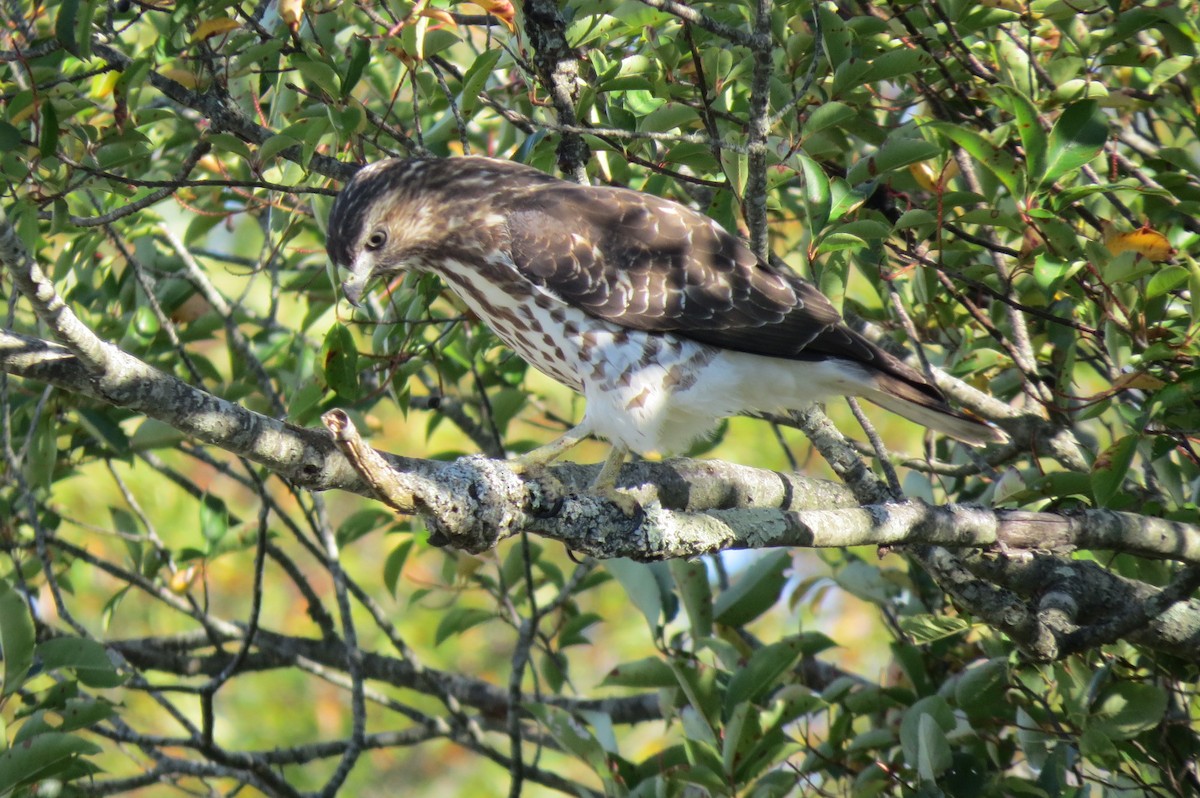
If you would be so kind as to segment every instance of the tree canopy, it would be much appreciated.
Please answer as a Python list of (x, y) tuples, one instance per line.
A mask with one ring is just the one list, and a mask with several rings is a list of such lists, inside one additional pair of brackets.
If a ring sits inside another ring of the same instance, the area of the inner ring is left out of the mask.
[[(52, 0), (2, 9), (0, 293), (7, 301), (0, 339), (0, 651), (0, 796), (215, 794), (711, 795), (1200, 795), (1197, 670), (1200, 665), (1200, 368), (1200, 221), (1200, 10), (1195, 2), (679, 0), (384, 1)], [(578, 420), (582, 402), (517, 359), (435, 279), (410, 275), (355, 310), (340, 300), (322, 231), (334, 196), (358, 165), (391, 156), (455, 157), (469, 153), (508, 158), (581, 182), (626, 186), (689, 204), (745, 237), (755, 251), (812, 280), (859, 330), (929, 376), (956, 405), (1006, 430), (1009, 443), (973, 448), (843, 401), (789, 417), (732, 420), (687, 459), (627, 463), (619, 481), (643, 509), (634, 519), (588, 490), (600, 444), (551, 469), (553, 487), (505, 464)]]

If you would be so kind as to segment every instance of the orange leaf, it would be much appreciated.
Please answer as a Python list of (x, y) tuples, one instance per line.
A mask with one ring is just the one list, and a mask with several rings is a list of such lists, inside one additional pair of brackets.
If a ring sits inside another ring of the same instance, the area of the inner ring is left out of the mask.
[(508, 0), (472, 0), (473, 4), (478, 6), (488, 13), (500, 19), (511, 31), (515, 31), (515, 9), (512, 3)]
[(218, 17), (213, 19), (202, 21), (196, 28), (191, 37), (192, 42), (201, 41), (217, 35), (227, 33), (240, 27), (239, 22), (227, 17)]
[(1152, 229), (1148, 223), (1136, 230), (1129, 232), (1118, 232), (1105, 222), (1104, 227), (1103, 243), (1112, 255), (1117, 256), (1130, 250), (1154, 262), (1162, 262), (1172, 258), (1177, 253), (1164, 235)]

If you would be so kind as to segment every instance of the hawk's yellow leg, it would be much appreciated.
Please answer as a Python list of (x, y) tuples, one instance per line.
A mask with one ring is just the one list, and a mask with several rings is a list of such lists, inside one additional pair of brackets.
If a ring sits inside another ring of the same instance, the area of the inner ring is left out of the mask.
[(518, 473), (526, 473), (537, 472), (555, 460), (567, 451), (580, 443), (591, 434), (591, 425), (585, 422), (571, 429), (553, 441), (515, 458), (510, 461), (511, 468)]
[(607, 499), (615, 504), (628, 516), (633, 517), (639, 509), (639, 504), (634, 497), (616, 487), (616, 480), (630, 450), (626, 447), (618, 444), (614, 444), (599, 473), (590, 488), (591, 492)]
[[(517, 473), (536, 474), (591, 434), (591, 426), (585, 422), (578, 425), (551, 442), (510, 460), (510, 465)], [(636, 500), (616, 487), (616, 480), (630, 450), (626, 447), (614, 444), (599, 473), (590, 487), (590, 491), (615, 503), (625, 514), (632, 516), (637, 512), (638, 504)]]

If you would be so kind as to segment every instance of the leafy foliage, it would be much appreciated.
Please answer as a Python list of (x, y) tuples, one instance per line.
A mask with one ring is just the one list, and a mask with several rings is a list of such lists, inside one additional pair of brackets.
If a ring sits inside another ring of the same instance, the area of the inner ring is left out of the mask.
[[(922, 458), (876, 459), (876, 474), (897, 467), (907, 496), (1056, 514), (1099, 507), (1197, 524), (1200, 320), (1197, 10), (1194, 3), (890, 2), (583, 0), (233, 3), (51, 0), (5, 6), (0, 149), (6, 218), (84, 326), (144, 362), (227, 401), (305, 427), (333, 407), (349, 409), (379, 448), (437, 459), (527, 449), (579, 416), (577, 402), (530, 371), (430, 278), (405, 278), (361, 316), (347, 316), (322, 250), (322, 225), (349, 164), (395, 155), (484, 153), (675, 198), (750, 236), (817, 283), (850, 316), (941, 370), (954, 401), (1008, 429), (1014, 443), (985, 452), (931, 439)], [(315, 495), (118, 402), (50, 388), (17, 361), (32, 340), (59, 334), (2, 272), (8, 311), (0, 357), (0, 542), (7, 556), (0, 583), (0, 795), (132, 794), (151, 784), (214, 792), (393, 794), (397, 783), (423, 793), (780, 796), (808, 790), (857, 795), (1189, 795), (1199, 793), (1196, 679), (1199, 543), (1181, 536), (1172, 558), (963, 555), (953, 570), (932, 573), (929, 546), (878, 562), (867, 550), (779, 551), (661, 564), (574, 562), (552, 545), (521, 538), (480, 559), (430, 546), (419, 519), (397, 519), (350, 495)], [(764, 468), (786, 469), (799, 439), (758, 422), (733, 421), (713, 454)], [(1023, 631), (1061, 632), (1053, 661), (1039, 661)], [(913, 427), (880, 426), (899, 451), (913, 451)], [(138, 389), (95, 378), (103, 397)], [(1024, 627), (1005, 612), (1030, 607)]]

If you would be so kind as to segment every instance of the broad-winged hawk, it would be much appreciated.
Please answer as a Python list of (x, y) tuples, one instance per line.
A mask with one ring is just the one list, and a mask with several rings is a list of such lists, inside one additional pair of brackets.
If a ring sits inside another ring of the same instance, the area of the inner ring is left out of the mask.
[(586, 396), (585, 419), (561, 439), (524, 457), (523, 464), (545, 464), (587, 435), (600, 436), (615, 445), (595, 485), (609, 494), (627, 451), (677, 453), (711, 432), (721, 418), (743, 413), (789, 411), (838, 395), (859, 396), (923, 425), (976, 445), (1005, 439), (997, 429), (950, 409), (940, 392), (921, 375), (846, 326), (828, 300), (809, 283), (757, 259), (741, 240), (707, 217), (673, 201), (623, 188), (585, 186), (563, 181), (528, 166), (478, 156), (447, 159), (388, 159), (362, 168), (336, 198), (328, 223), (328, 251), (335, 263), (350, 270), (342, 291), (356, 305), (369, 282), (411, 269), (435, 273), (516, 352), (542, 372)]

